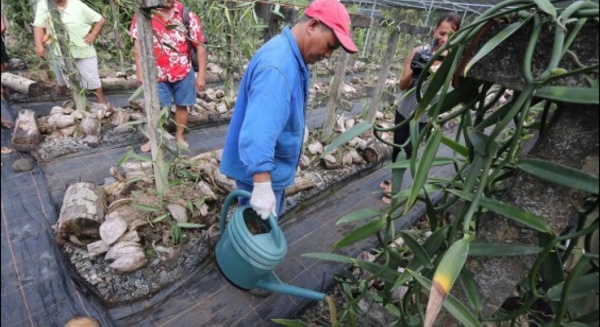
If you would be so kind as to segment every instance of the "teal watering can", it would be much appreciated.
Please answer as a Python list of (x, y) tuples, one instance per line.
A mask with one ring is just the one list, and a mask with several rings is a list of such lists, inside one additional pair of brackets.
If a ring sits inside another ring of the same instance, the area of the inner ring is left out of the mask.
[(274, 217), (270, 216), (265, 222), (250, 206), (241, 206), (235, 210), (227, 226), (226, 221), (229, 207), (232, 201), (240, 196), (250, 198), (251, 193), (241, 190), (236, 190), (228, 195), (223, 206), (220, 218), (220, 231), (221, 235), (216, 247), (215, 254), (218, 267), (229, 282), (241, 289), (248, 290), (255, 288), (259, 288), (318, 301), (324, 300), (326, 295), (322, 293), (283, 283), (275, 274), (273, 270), (283, 259), (287, 251), (287, 244), (284, 236)]

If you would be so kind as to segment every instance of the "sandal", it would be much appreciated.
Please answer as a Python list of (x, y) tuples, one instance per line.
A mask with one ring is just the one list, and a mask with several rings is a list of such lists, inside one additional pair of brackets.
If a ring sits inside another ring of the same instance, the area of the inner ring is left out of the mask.
[(6, 119), (5, 120), (2, 116), (1, 120), (1, 124), (2, 128), (12, 128), (13, 126), (12, 122), (11, 122)]
[(379, 186), (385, 191), (383, 192), (391, 192), (391, 182), (387, 180), (383, 180), (385, 181), (381, 182)]
[(383, 200), (381, 201), (387, 204), (390, 204), (392, 200), (392, 198), (391, 194), (390, 194), (386, 192), (384, 192), (384, 194), (381, 200)]
[(144, 153), (150, 152), (151, 150), (151, 146), (150, 142), (148, 142), (146, 143), (140, 147), (140, 151)]

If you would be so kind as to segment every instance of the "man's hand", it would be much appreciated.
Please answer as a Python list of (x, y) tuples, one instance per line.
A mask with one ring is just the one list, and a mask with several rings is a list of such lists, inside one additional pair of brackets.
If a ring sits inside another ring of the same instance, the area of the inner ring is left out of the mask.
[(263, 220), (268, 219), (269, 215), (277, 216), (276, 210), (277, 202), (274, 193), (272, 189), (271, 182), (260, 182), (258, 183), (254, 183), (254, 186), (251, 197), (250, 202), (251, 207), (260, 215)]
[(196, 90), (197, 92), (204, 91), (206, 83), (205, 80), (204, 75), (199, 72), (197, 75), (195, 83)]
[(90, 33), (86, 35), (84, 39), (84, 42), (89, 45), (92, 45), (97, 37), (97, 36), (92, 33)]
[(35, 51), (36, 55), (43, 58), (44, 56), (45, 58), (45, 48), (43, 44), (41, 45), (36, 45), (35, 47)]

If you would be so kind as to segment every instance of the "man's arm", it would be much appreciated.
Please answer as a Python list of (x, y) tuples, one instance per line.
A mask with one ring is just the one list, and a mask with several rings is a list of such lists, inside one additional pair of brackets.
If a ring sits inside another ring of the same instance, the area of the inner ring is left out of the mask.
[(196, 79), (196, 91), (202, 91), (205, 89), (206, 81), (205, 81), (207, 65), (207, 56), (205, 48), (203, 44), (195, 44), (196, 49), (198, 66), (198, 71)]
[(6, 30), (6, 26), (5, 21), (3, 14), (0, 14), (0, 27), (1, 33), (3, 36)]
[(418, 47), (413, 49), (407, 58), (404, 64), (403, 74), (399, 82), (399, 86), (401, 90), (405, 90), (409, 88), (411, 84), (413, 79), (412, 74), (413, 76), (413, 71), (411, 67), (411, 62), (414, 57), (414, 56), (418, 49)]
[(35, 52), (37, 56), (41, 57), (45, 57), (45, 48), (43, 43), (43, 39), (46, 32), (44, 28), (42, 27), (37, 26), (33, 26), (34, 38)]
[(140, 46), (138, 39), (134, 39), (134, 47), (133, 52), (135, 61), (137, 84), (139, 85), (143, 85), (142, 67), (141, 63)]
[(101, 19), (95, 23), (94, 23), (92, 28), (91, 30), (85, 38), (85, 43), (89, 44), (89, 45), (93, 44), (96, 39), (100, 33), (105, 23), (105, 20), (102, 16)]

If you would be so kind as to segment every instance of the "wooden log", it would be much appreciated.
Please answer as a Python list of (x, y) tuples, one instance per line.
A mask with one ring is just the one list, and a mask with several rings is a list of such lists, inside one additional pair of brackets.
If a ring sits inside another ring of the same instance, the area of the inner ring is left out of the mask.
[(101, 81), (103, 91), (117, 91), (122, 90), (137, 89), (138, 85), (136, 79), (128, 79), (116, 77), (108, 77), (106, 78), (102, 78)]
[(37, 82), (21, 76), (6, 72), (1, 73), (1, 85), (16, 91), (23, 94), (32, 95), (41, 93), (42, 89), (41, 85), (37, 83)]
[(99, 235), (99, 228), (104, 219), (107, 200), (104, 188), (95, 185), (90, 183), (80, 182), (71, 185), (66, 190), (58, 221), (58, 229), (60, 234), (67, 235), (73, 235), (82, 240), (88, 238), (97, 238)]
[(383, 160), (387, 157), (391, 155), (391, 147), (382, 143), (378, 140), (372, 139), (367, 144), (365, 148), (361, 154), (367, 163), (372, 164), (377, 163)]
[(40, 132), (37, 126), (37, 123), (35, 119), (35, 114), (32, 110), (26, 109), (21, 109), (17, 118), (11, 141), (12, 146), (19, 151), (32, 151), (38, 147), (40, 139)]
[(285, 192), (286, 196), (290, 196), (300, 192), (304, 190), (309, 189), (315, 186), (315, 183), (310, 179), (304, 177), (300, 177), (295, 180), (295, 181), (293, 185), (288, 188)]

